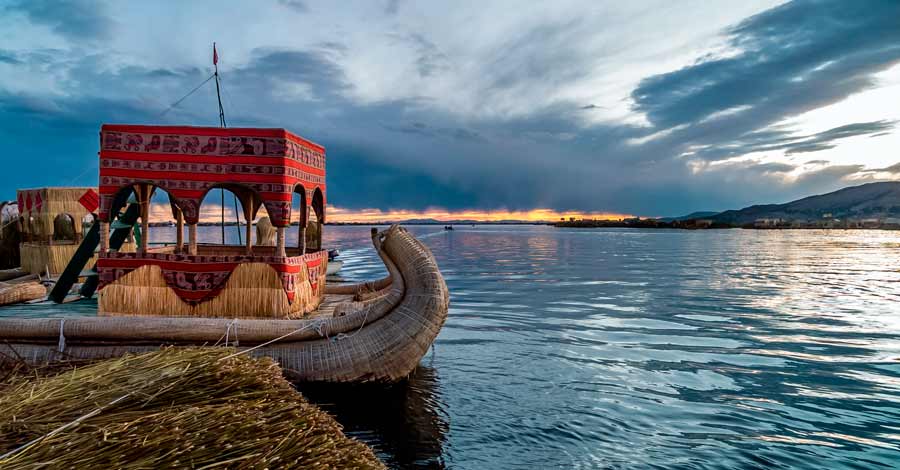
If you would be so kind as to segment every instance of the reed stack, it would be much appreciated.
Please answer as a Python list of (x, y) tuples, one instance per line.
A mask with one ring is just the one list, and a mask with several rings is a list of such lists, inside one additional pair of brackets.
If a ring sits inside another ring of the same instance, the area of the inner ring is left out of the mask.
[(8, 366), (18, 374), (5, 380), (0, 372), (0, 467), (5, 469), (46, 468), (239, 468), (380, 469), (385, 467), (367, 446), (344, 435), (337, 421), (305, 400), (284, 378), (275, 361), (238, 355), (230, 348), (165, 349), (156, 352), (127, 356), (86, 365), (75, 363), (66, 371), (43, 377), (8, 355)]

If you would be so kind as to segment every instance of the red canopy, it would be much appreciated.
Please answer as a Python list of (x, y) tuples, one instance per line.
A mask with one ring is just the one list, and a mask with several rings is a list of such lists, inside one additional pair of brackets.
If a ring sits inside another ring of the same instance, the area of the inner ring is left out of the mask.
[(101, 129), (100, 172), (100, 219), (107, 222), (116, 194), (136, 183), (149, 183), (167, 192), (174, 205), (181, 209), (188, 224), (198, 223), (200, 203), (211, 188), (224, 187), (238, 195), (243, 204), (264, 205), (274, 226), (286, 226), (290, 224), (292, 192), (302, 193), (305, 207), (315, 202), (322, 207), (314, 207), (324, 222), (325, 194), (325, 148), (282, 129), (125, 125), (104, 124)]

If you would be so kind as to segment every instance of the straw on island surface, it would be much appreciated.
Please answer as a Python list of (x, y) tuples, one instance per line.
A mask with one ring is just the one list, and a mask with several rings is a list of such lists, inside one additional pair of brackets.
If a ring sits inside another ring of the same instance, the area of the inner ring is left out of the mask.
[[(311, 405), (283, 378), (280, 368), (271, 360), (234, 355), (234, 348), (167, 348), (157, 352), (121, 357), (70, 369), (56, 375), (35, 378), (23, 362), (12, 362), (18, 375), (9, 379), (0, 370), (0, 455), (16, 451), (0, 460), (3, 469), (46, 468), (120, 468), (124, 469), (179, 468), (298, 468), (322, 469), (343, 468), (386, 468), (367, 446), (344, 435), (339, 424), (326, 413)], [(96, 410), (96, 414), (49, 437), (30, 443)]]

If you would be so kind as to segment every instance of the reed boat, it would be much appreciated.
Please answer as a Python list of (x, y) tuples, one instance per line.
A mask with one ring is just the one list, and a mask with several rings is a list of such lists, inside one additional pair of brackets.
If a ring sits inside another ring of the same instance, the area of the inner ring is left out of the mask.
[(157, 350), (163, 345), (189, 346), (208, 345), (228, 345), (242, 349), (253, 349), (250, 354), (270, 357), (277, 361), (291, 380), (334, 382), (395, 381), (405, 378), (414, 370), (435, 339), (446, 318), (450, 296), (431, 251), (402, 227), (396, 226), (373, 235), (374, 246), (389, 272), (388, 277), (368, 283), (326, 286), (324, 300), (315, 312), (302, 319), (290, 320), (171, 317), (77, 317), (32, 319), (0, 318), (0, 352), (33, 363), (39, 363), (67, 359), (95, 359), (116, 357), (124, 354)]
[[(400, 225), (372, 234), (372, 242), (389, 275), (367, 283), (326, 285), (328, 251), (321, 246), (325, 214), (325, 148), (282, 129), (104, 125), (101, 129), (99, 206), (99, 251), (97, 255), (98, 317), (0, 318), (0, 353), (37, 364), (65, 359), (102, 359), (169, 346), (229, 346), (278, 361), (288, 378), (300, 381), (347, 382), (400, 380), (411, 373), (432, 344), (446, 318), (450, 300), (446, 285), (430, 250)], [(198, 244), (199, 207), (210, 190), (223, 187), (234, 193), (243, 210), (246, 243), (242, 245)], [(177, 226), (175, 246), (149, 247), (149, 201), (156, 191), (165, 192)], [(110, 226), (125, 217), (127, 230), (135, 223), (127, 214), (139, 214), (141, 238), (133, 251), (119, 251), (114, 242), (122, 226), (110, 238)], [(275, 246), (251, 239), (251, 226), (260, 208), (265, 206), (269, 222), (276, 232)], [(293, 210), (299, 222), (297, 247), (287, 247), (285, 230), (291, 226)], [(291, 194), (300, 194), (300, 207), (292, 207)], [(188, 228), (188, 242), (183, 241), (184, 225)]]

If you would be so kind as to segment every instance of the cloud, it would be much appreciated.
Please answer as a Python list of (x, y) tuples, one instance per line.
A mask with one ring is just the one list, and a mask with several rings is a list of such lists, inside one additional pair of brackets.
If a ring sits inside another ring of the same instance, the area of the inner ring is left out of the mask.
[[(769, 146), (775, 149), (785, 140), (790, 140), (792, 132), (771, 127), (786, 118), (835, 103), (876, 85), (872, 75), (900, 63), (900, 31), (894, 20), (900, 13), (900, 3), (887, 1), (864, 3), (833, 1), (793, 1), (751, 17), (729, 30), (730, 56), (707, 58), (678, 70), (644, 79), (632, 93), (635, 110), (644, 114), (656, 129), (663, 129), (691, 123), (691, 128), (673, 134), (669, 140), (701, 145), (704, 151), (697, 154), (698, 158), (717, 159), (726, 158)], [(790, 144), (786, 148), (797, 153), (832, 148), (831, 142), (841, 138), (840, 131), (851, 133), (874, 123), (860, 123), (830, 130), (836, 135), (825, 135), (806, 144)], [(875, 123), (883, 130), (893, 127), (894, 123)], [(719, 114), (731, 108), (740, 111), (724, 115)]]
[(405, 42), (411, 46), (416, 56), (414, 63), (418, 72), (421, 77), (426, 78), (449, 67), (448, 62), (448, 58), (445, 54), (441, 52), (437, 46), (423, 35), (419, 33), (410, 33), (402, 35), (394, 34), (390, 35), (398, 42)]
[(106, 14), (106, 7), (104, 3), (85, 0), (72, 0), (40, 1), (22, 0), (6, 6), (6, 10), (22, 12), (32, 23), (49, 27), (54, 32), (69, 39), (81, 41), (88, 39), (104, 39), (110, 36), (114, 23)]
[(229, 85), (244, 89), (249, 88), (255, 91), (267, 90), (282, 97), (302, 89), (308, 90), (308, 94), (294, 93), (296, 99), (308, 101), (328, 99), (338, 99), (341, 92), (349, 86), (343, 71), (329, 56), (327, 52), (316, 50), (289, 50), (262, 48), (254, 50), (250, 61), (247, 65), (224, 74)]
[(300, 13), (305, 13), (309, 12), (309, 8), (306, 2), (299, 0), (278, 0), (278, 3), (288, 8)]
[(392, 16), (398, 14), (400, 4), (400, 0), (386, 0), (384, 11), (386, 15)]
[(897, 174), (900, 174), (900, 162), (891, 165), (883, 168), (879, 168), (872, 171), (881, 172), (885, 172)]
[(757, 152), (767, 152), (782, 151), (787, 155), (816, 152), (835, 148), (841, 140), (853, 137), (884, 135), (886, 131), (892, 131), (896, 126), (898, 121), (881, 120), (876, 121), (847, 124), (809, 135), (798, 134), (793, 130), (776, 127), (768, 128), (760, 131), (750, 132), (735, 138), (727, 143), (705, 147), (693, 153), (695, 157), (710, 160), (720, 160)]
[[(283, 5), (269, 4), (276, 13), (265, 21), (248, 12), (247, 51), (232, 53), (233, 60), (221, 72), (226, 115), (231, 126), (287, 127), (328, 148), (329, 202), (348, 209), (528, 209), (539, 207), (652, 215), (732, 208), (758, 202), (778, 202), (874, 176), (865, 165), (832, 165), (818, 154), (861, 136), (896, 135), (896, 119), (853, 116), (821, 132), (785, 124), (789, 119), (878, 86), (877, 74), (900, 62), (900, 29), (893, 26), (900, 4), (874, 1), (863, 6), (841, 1), (791, 2), (749, 17), (722, 31), (723, 48), (695, 47), (698, 59), (651, 69), (617, 94), (609, 91), (605, 76), (630, 67), (619, 51), (592, 36), (616, 25), (570, 8), (553, 8), (553, 13), (513, 11), (499, 24), (482, 7), (460, 13), (464, 23), (451, 23), (451, 12), (432, 5), (429, 14), (442, 20), (431, 24), (391, 2), (376, 5), (365, 22), (328, 23), (310, 1), (300, 3), (303, 15), (285, 15)], [(159, 113), (209, 75), (207, 68), (176, 65), (197, 62), (183, 50), (171, 51), (163, 62), (138, 61), (99, 46), (88, 51), (16, 48), (0, 51), (0, 73), (51, 80), (53, 86), (4, 89), (0, 80), (0, 132), (22, 161), (45, 161), (52, 172), (8, 172), (0, 177), (0, 187), (96, 182), (96, 132), (101, 122), (156, 122), (216, 125), (215, 93), (206, 86), (163, 117)], [(292, 27), (329, 24), (329, 34), (295, 44), (277, 33), (280, 16), (289, 16)], [(621, 103), (630, 103), (631, 114), (621, 119), (608, 117)], [(802, 154), (814, 169), (792, 161)], [(784, 161), (756, 157), (761, 153), (779, 155)]]
[(4, 63), (16, 65), (21, 64), (22, 62), (15, 53), (8, 51), (0, 50), (0, 63)]

